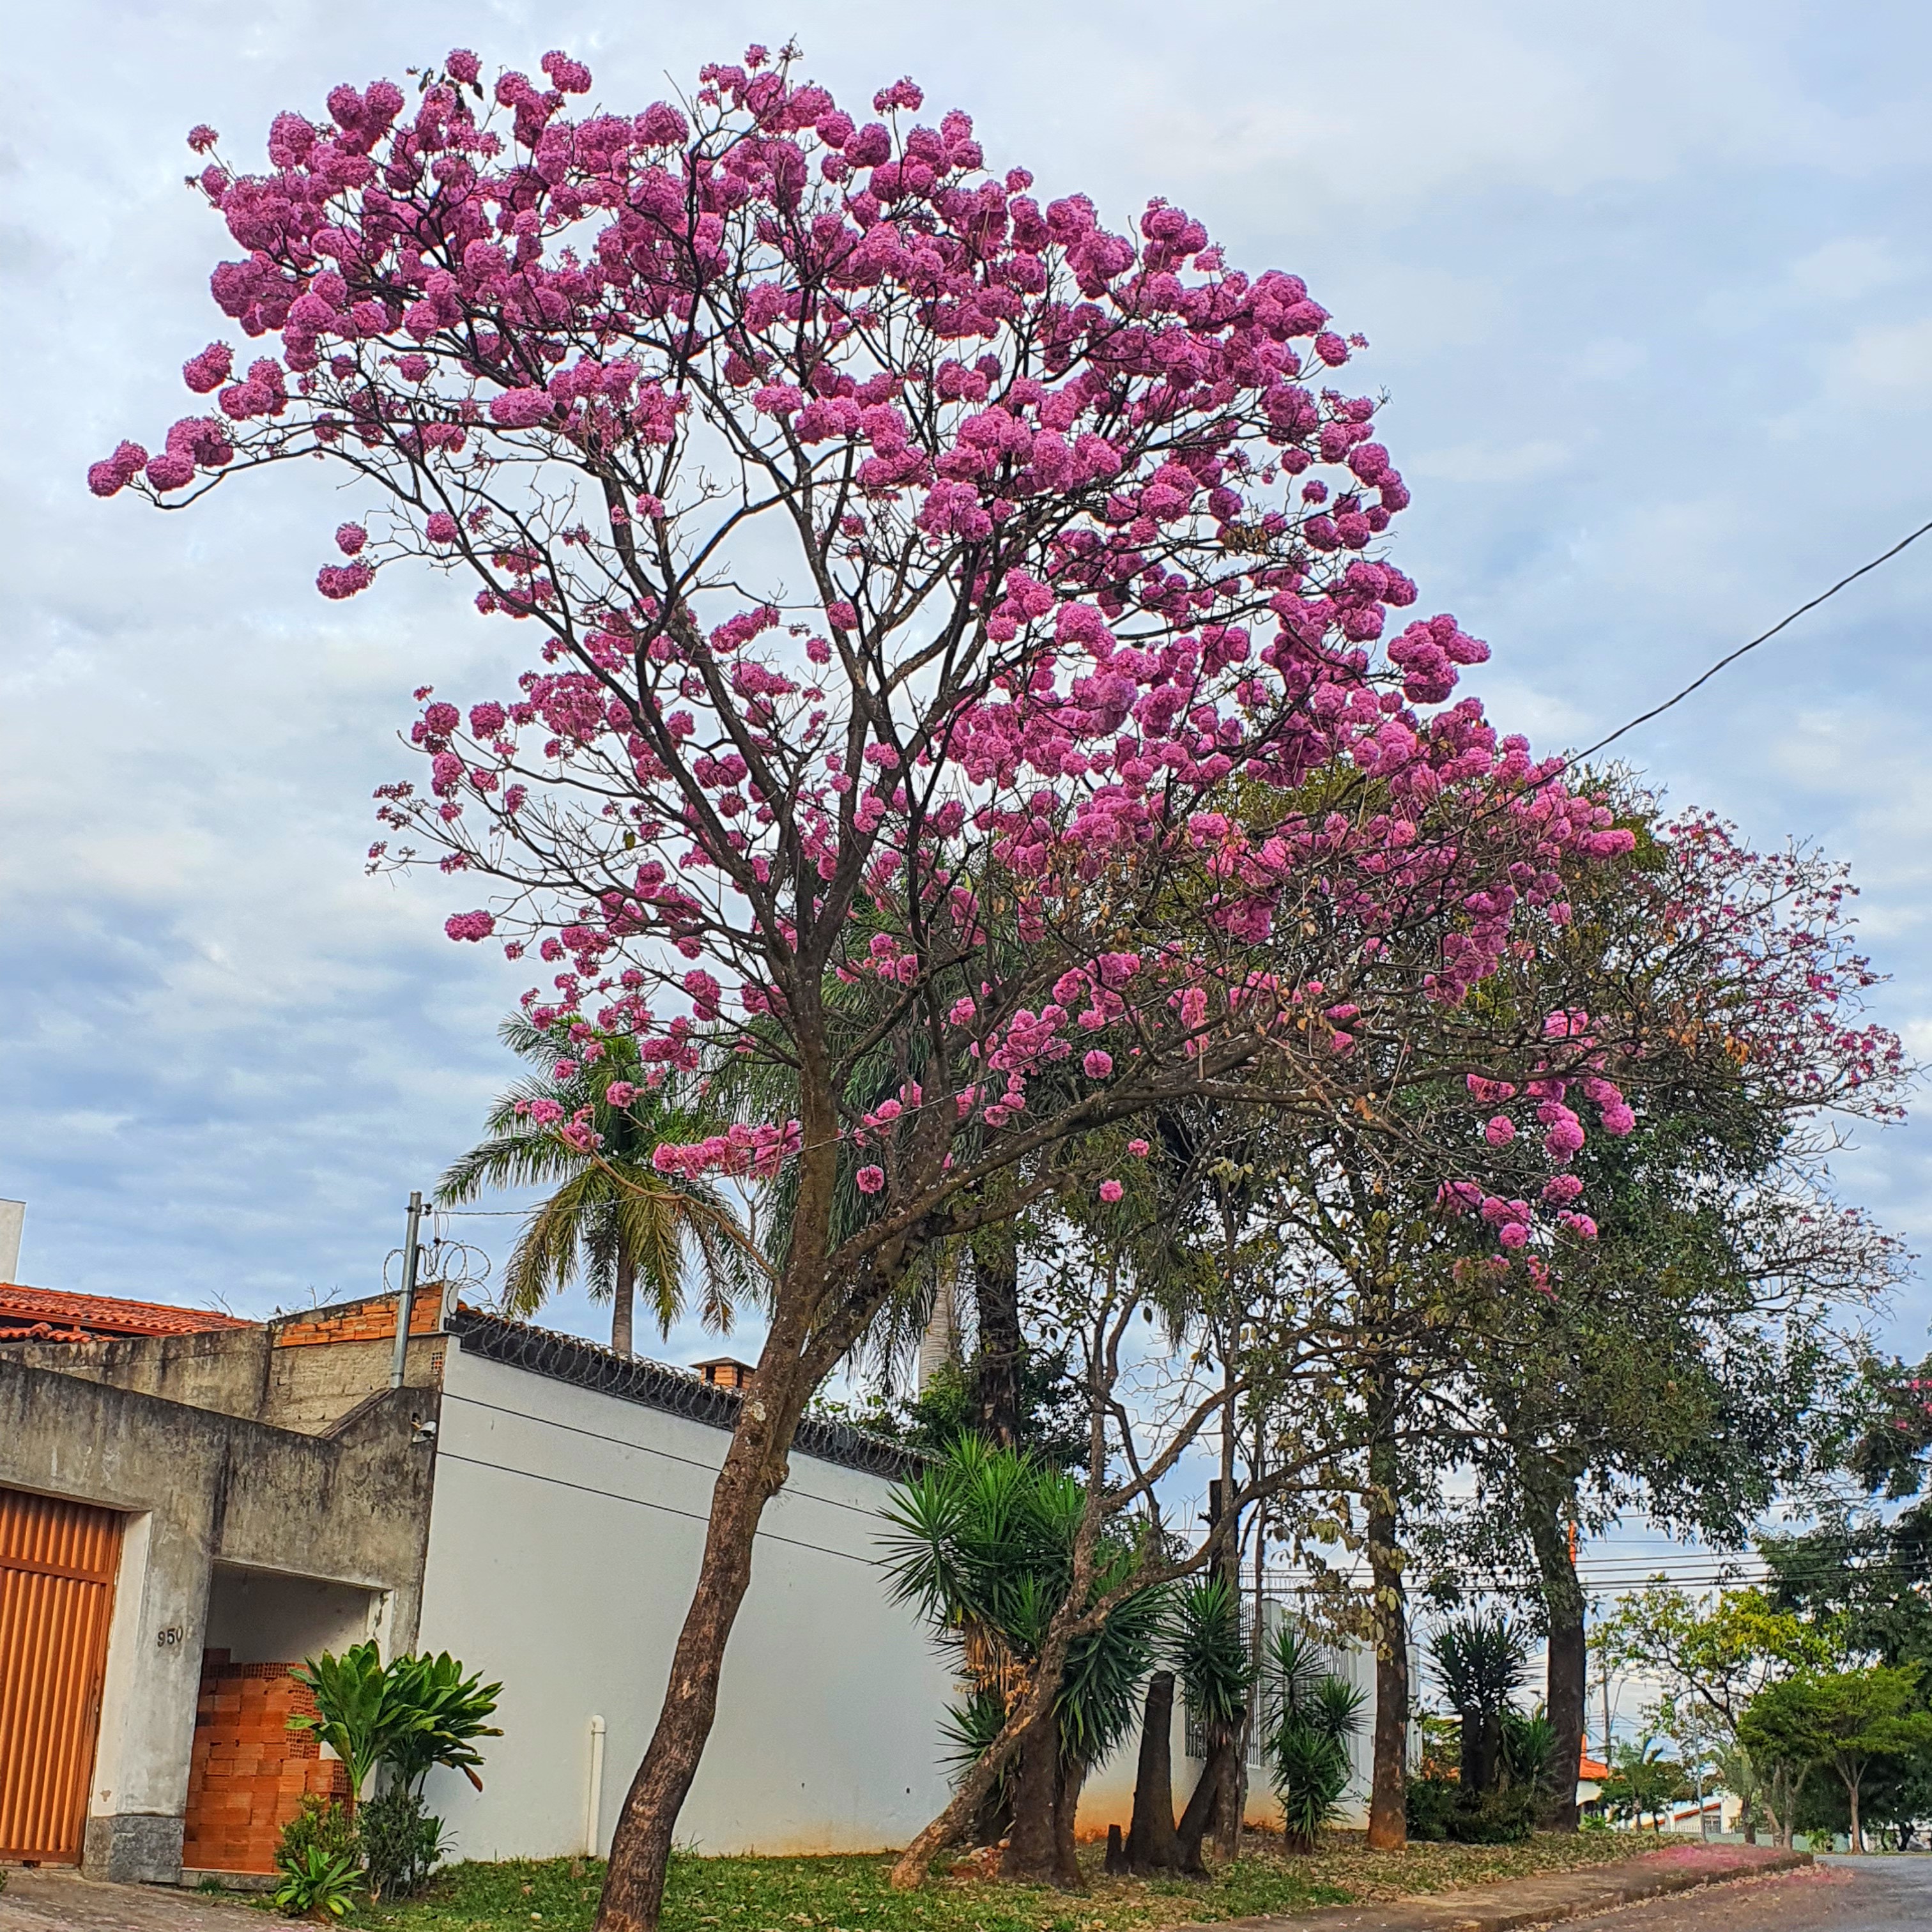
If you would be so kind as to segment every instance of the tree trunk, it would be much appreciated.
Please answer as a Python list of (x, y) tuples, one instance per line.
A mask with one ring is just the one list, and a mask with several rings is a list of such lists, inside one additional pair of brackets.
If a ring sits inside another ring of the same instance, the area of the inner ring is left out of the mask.
[(1226, 1793), (1235, 1759), (1236, 1738), (1231, 1733), (1212, 1738), (1203, 1769), (1183, 1813), (1176, 1834), (1180, 1849), (1182, 1870), (1190, 1876), (1204, 1876), (1208, 1873), (1202, 1850), (1209, 1832), (1213, 1830), (1225, 1807)]
[(614, 1353), (628, 1358), (634, 1354), (634, 1322), (635, 1266), (627, 1244), (620, 1240), (616, 1259), (610, 1344)]
[(1130, 1826), (1125, 1847), (1130, 1868), (1138, 1876), (1180, 1870), (1184, 1864), (1182, 1844), (1176, 1833), (1172, 1802), (1171, 1734), (1174, 1672), (1160, 1670), (1150, 1676), (1146, 1693)]
[(1546, 1714), (1556, 1734), (1546, 1778), (1546, 1798), (1542, 1820), (1545, 1829), (1573, 1834), (1579, 1828), (1576, 1789), (1581, 1760), (1587, 1694), (1585, 1601), (1571, 1553), (1561, 1498), (1526, 1496), (1549, 1630), (1546, 1688)]
[(1396, 1502), (1400, 1474), (1395, 1442), (1385, 1437), (1371, 1449), (1368, 1544), (1371, 1572), (1376, 1681), (1373, 1724), (1371, 1798), (1366, 1842), (1372, 1850), (1399, 1850), (1406, 1846), (1409, 1693), (1408, 1638)]
[(813, 1379), (800, 1358), (802, 1342), (794, 1321), (775, 1323), (752, 1382), (745, 1392), (735, 1428), (714, 1489), (699, 1575), (676, 1644), (657, 1725), (616, 1820), (596, 1932), (655, 1932), (676, 1822), (715, 1720), (718, 1682), (725, 1646), (749, 1584), (754, 1539), (763, 1508), (786, 1478), (786, 1456)]
[(1060, 1772), (1058, 1726), (1050, 1713), (1034, 1727), (1020, 1746), (1018, 1768), (1012, 1785), (1012, 1822), (1000, 1875), (1006, 1881), (1051, 1884), (1058, 1881), (1059, 1856), (1057, 1804)]
[(990, 1440), (1009, 1448), (1018, 1446), (1021, 1428), (1020, 1372), (1025, 1351), (1019, 1312), (1018, 1233), (1010, 1222), (1000, 1222), (980, 1231), (972, 1250), (979, 1348), (974, 1377), (981, 1426)]
[(1085, 1767), (1076, 1761), (1062, 1760), (1055, 1795), (1055, 1851), (1056, 1882), (1064, 1889), (1077, 1893), (1085, 1891), (1084, 1880), (1078, 1864), (1075, 1834), (1078, 1801), (1085, 1774)]
[(1849, 1804), (1849, 1849), (1852, 1854), (1861, 1854), (1863, 1851), (1860, 1816), (1860, 1782), (1846, 1780)]

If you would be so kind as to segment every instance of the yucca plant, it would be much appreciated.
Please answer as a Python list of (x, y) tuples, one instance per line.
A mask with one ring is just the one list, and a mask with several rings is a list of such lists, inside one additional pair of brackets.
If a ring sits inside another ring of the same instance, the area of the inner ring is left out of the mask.
[(1204, 1745), (1204, 1768), (1182, 1813), (1176, 1832), (1184, 1870), (1198, 1874), (1204, 1869), (1202, 1853), (1216, 1791), (1230, 1768), (1246, 1720), (1253, 1676), (1252, 1660), (1243, 1635), (1238, 1588), (1226, 1574), (1216, 1572), (1197, 1580), (1178, 1592), (1174, 1601), (1166, 1651), (1175, 1670), (1188, 1709), (1202, 1733)]
[(1524, 1629), (1502, 1614), (1477, 1612), (1450, 1620), (1431, 1638), (1428, 1649), (1436, 1680), (1460, 1718), (1462, 1732), (1460, 1778), (1466, 1792), (1480, 1795), (1495, 1787), (1502, 1765), (1504, 1717), (1516, 1692), (1527, 1682), (1529, 1672), (1529, 1642)]
[(1291, 1622), (1277, 1624), (1264, 1646), (1263, 1688), (1270, 1721), (1264, 1739), (1267, 1760), (1283, 1814), (1284, 1842), (1289, 1851), (1312, 1853), (1322, 1829), (1334, 1820), (1352, 1774), (1348, 1742), (1360, 1728), (1366, 1694), (1330, 1671), (1314, 1642)]
[[(1029, 1454), (969, 1436), (896, 1488), (884, 1514), (888, 1527), (881, 1538), (889, 1588), (896, 1600), (914, 1606), (958, 1658), (974, 1694), (948, 1713), (945, 1728), (958, 1766), (973, 1763), (997, 1736), (1014, 1702), (1030, 1686), (1052, 1620), (1071, 1585), (1074, 1541), (1086, 1504), (1082, 1484)], [(1151, 1664), (1167, 1605), (1165, 1592), (1134, 1592), (1114, 1607), (1099, 1629), (1076, 1639), (1068, 1649), (1054, 1702), (1050, 1766), (1022, 1753), (1004, 1789), (1018, 1843), (1030, 1823), (1036, 1838), (1058, 1834), (1070, 1857), (1072, 1811), (1084, 1772), (1115, 1748), (1133, 1720), (1136, 1691)], [(1097, 1551), (1090, 1594), (1097, 1599), (1130, 1578), (1136, 1558), (1132, 1549), (1113, 1543)], [(1054, 1816), (1034, 1819), (1023, 1793), (1030, 1787)]]

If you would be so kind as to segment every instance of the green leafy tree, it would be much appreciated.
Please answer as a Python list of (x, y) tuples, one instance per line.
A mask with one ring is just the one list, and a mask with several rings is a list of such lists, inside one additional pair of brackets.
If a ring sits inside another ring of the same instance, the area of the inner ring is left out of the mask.
[(1830, 1668), (1842, 1655), (1835, 1634), (1784, 1609), (1760, 1586), (1721, 1590), (1709, 1598), (1695, 1598), (1661, 1579), (1642, 1590), (1626, 1594), (1599, 1628), (1599, 1646), (1612, 1668), (1638, 1670), (1661, 1684), (1658, 1728), (1685, 1728), (1684, 1717), (1693, 1712), (1703, 1720), (1699, 1728), (1722, 1743), (1737, 1736), (1744, 1711), (1770, 1683), (1797, 1672)]
[(1932, 1715), (1921, 1706), (1918, 1667), (1876, 1666), (1860, 1670), (1804, 1672), (1767, 1688), (1752, 1700), (1739, 1724), (1739, 1735), (1747, 1748), (1762, 1758), (1819, 1764), (1836, 1774), (1845, 1791), (1852, 1851), (1863, 1851), (1861, 1803), (1863, 1787), (1875, 1762), (1909, 1758), (1932, 1750)]
[[(658, 1145), (702, 1141), (729, 1124), (703, 1096), (695, 1076), (640, 1066), (635, 1042), (624, 1034), (596, 1034), (570, 1022), (544, 1028), (514, 1016), (499, 1029), (503, 1042), (536, 1070), (499, 1098), (485, 1119), (488, 1137), (452, 1163), (439, 1184), (437, 1202), (452, 1207), (474, 1201), (487, 1190), (545, 1186), (553, 1190), (530, 1213), (505, 1273), (502, 1304), (508, 1314), (526, 1318), (580, 1275), (592, 1299), (612, 1302), (612, 1349), (626, 1356), (633, 1353), (634, 1301), (640, 1287), (661, 1333), (666, 1334), (686, 1307), (688, 1280), (694, 1263), (700, 1290), (699, 1310), (707, 1329), (728, 1332), (740, 1299), (763, 1279), (763, 1258), (718, 1187), (708, 1180), (658, 1172), (651, 1159)], [(560, 1130), (567, 1123), (586, 1127), (602, 1139), (578, 1141)]]
[(1665, 1755), (1663, 1741), (1648, 1738), (1612, 1748), (1611, 1772), (1601, 1787), (1602, 1803), (1612, 1817), (1630, 1820), (1640, 1827), (1646, 1817), (1660, 1831), (1665, 1814), (1672, 1805), (1691, 1795), (1691, 1787), (1680, 1762)]

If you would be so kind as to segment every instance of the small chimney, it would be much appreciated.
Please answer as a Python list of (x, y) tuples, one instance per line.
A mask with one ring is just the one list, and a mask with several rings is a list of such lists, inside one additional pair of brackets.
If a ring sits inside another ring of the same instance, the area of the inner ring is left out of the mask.
[(693, 1363), (692, 1367), (706, 1384), (733, 1389), (742, 1388), (749, 1382), (754, 1372), (753, 1365), (730, 1358), (717, 1358)]
[(16, 1283), (26, 1204), (21, 1201), (0, 1199), (0, 1282)]

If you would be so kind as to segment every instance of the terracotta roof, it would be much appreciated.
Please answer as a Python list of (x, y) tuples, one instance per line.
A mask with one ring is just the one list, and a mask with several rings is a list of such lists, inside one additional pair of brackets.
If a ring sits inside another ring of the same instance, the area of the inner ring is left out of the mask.
[(176, 1335), (250, 1327), (254, 1324), (221, 1313), (112, 1298), (76, 1294), (0, 1282), (0, 1340), (84, 1341), (104, 1339)]
[(1607, 1763), (1591, 1757), (1586, 1742), (1582, 1749), (1580, 1767), (1580, 1779), (1600, 1783), (1607, 1779), (1610, 1774), (1610, 1767)]

